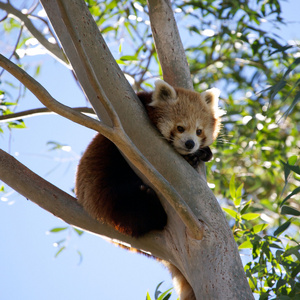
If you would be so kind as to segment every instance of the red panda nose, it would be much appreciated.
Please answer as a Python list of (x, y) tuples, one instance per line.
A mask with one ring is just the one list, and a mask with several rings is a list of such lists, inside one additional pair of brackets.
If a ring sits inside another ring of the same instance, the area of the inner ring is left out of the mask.
[(193, 140), (189, 140), (185, 142), (185, 145), (187, 149), (192, 150), (190, 149), (194, 148), (195, 144)]

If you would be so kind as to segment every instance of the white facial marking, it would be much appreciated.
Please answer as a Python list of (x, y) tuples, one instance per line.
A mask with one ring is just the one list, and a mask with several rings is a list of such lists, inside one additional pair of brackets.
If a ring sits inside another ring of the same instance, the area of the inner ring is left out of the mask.
[(186, 130), (182, 133), (178, 132), (175, 133), (173, 139), (173, 145), (177, 152), (184, 155), (190, 154), (194, 153), (199, 149), (201, 141), (201, 137), (197, 136), (196, 132), (196, 128), (191, 129), (193, 130)]

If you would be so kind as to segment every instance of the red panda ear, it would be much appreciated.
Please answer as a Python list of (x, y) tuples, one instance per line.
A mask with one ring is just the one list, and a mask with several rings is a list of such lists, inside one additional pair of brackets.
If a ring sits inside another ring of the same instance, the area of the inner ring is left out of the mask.
[(215, 112), (217, 112), (218, 108), (219, 94), (220, 96), (220, 90), (216, 88), (212, 88), (208, 90), (205, 90), (207, 91), (201, 93), (202, 97), (203, 96), (205, 101), (211, 109), (212, 110)]
[(150, 104), (148, 105), (153, 106), (155, 106), (161, 103), (171, 102), (176, 102), (177, 98), (177, 94), (174, 88), (163, 80), (157, 80), (155, 83), (155, 89), (152, 95), (152, 100)]

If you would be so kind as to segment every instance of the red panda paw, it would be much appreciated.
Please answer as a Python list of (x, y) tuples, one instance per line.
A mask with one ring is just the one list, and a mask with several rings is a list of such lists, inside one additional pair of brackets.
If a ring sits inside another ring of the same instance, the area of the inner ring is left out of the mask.
[(194, 153), (189, 155), (185, 155), (184, 157), (193, 168), (197, 168), (201, 160), (202, 161), (206, 162), (209, 161), (212, 157), (213, 155), (209, 147), (203, 147), (205, 148), (201, 148), (196, 152)]
[(206, 147), (201, 148), (198, 150), (199, 154), (199, 157), (202, 161), (206, 162), (211, 160), (213, 156), (212, 152), (210, 148), (211, 147), (206, 146)]

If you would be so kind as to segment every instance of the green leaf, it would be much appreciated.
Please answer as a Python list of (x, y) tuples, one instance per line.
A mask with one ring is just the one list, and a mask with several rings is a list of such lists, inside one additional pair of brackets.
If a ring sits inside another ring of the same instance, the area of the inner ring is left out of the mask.
[(297, 57), (291, 64), (288, 68), (287, 70), (283, 76), (283, 78), (287, 77), (288, 74), (289, 76), (289, 74), (300, 62), (300, 57)]
[(290, 169), (288, 168), (286, 163), (282, 161), (281, 162), (284, 166), (284, 170), (285, 182), (286, 186), (287, 185), (289, 173), (290, 173)]
[(235, 175), (233, 174), (230, 181), (229, 187), (230, 191), (230, 194), (233, 200), (234, 199), (236, 198), (235, 180)]
[(78, 250), (77, 253), (79, 256), (79, 261), (78, 265), (80, 265), (83, 259), (82, 253)]
[(294, 165), (297, 161), (298, 160), (297, 155), (292, 155), (294, 156), (289, 157), (288, 162), (289, 165)]
[(222, 209), (228, 214), (235, 219), (237, 218), (238, 214), (237, 212), (231, 209), (225, 208)]
[(285, 257), (289, 256), (293, 254), (293, 255), (297, 256), (299, 255), (300, 245), (297, 245), (297, 246), (289, 248), (289, 249), (284, 252), (283, 256)]
[(277, 93), (284, 88), (287, 82), (283, 79), (284, 77), (280, 80), (280, 81), (271, 88), (272, 93), (270, 97), (270, 105), (271, 105)]
[(108, 26), (106, 27), (101, 30), (101, 34), (104, 34), (111, 31), (115, 31), (116, 29), (115, 28), (111, 26)]
[(128, 64), (123, 61), (118, 59), (118, 60), (115, 61), (120, 65), (126, 65)]
[(246, 203), (241, 211), (242, 216), (246, 211), (247, 211), (250, 206), (252, 202), (252, 199), (250, 200)]
[(252, 229), (252, 231), (256, 234), (262, 231), (267, 227), (270, 225), (264, 223), (263, 224), (259, 224), (254, 226)]
[(38, 65), (36, 68), (35, 72), (34, 77), (38, 76), (40, 74), (41, 66), (42, 65)]
[(288, 45), (286, 46), (281, 47), (274, 51), (269, 54), (269, 56), (273, 56), (272, 55), (279, 52), (283, 52), (295, 46), (291, 45)]
[(61, 150), (66, 151), (64, 150), (68, 149), (69, 146), (65, 144), (61, 144), (57, 142), (53, 141), (50, 141), (45, 144), (47, 145), (51, 145), (52, 147), (48, 150), (50, 151), (57, 150)]
[(283, 224), (276, 229), (274, 233), (274, 236), (278, 236), (283, 232), (291, 225), (291, 221), (289, 220)]
[(242, 217), (241, 215), (242, 219), (247, 220), (252, 220), (257, 218), (260, 217), (260, 214), (256, 213), (245, 213), (247, 214), (243, 214)]
[(171, 292), (173, 288), (171, 288), (161, 294), (160, 295), (157, 299), (158, 300), (168, 300), (171, 296), (172, 293)]
[(78, 229), (74, 227), (73, 226), (74, 231), (80, 236), (85, 232), (83, 231)]
[(250, 280), (250, 287), (252, 283), (252, 288), (256, 288), (257, 284), (256, 282), (256, 278), (254, 278), (249, 270), (248, 268), (246, 271), (246, 275)]
[[(282, 192), (283, 193), (288, 183), (288, 180), (290, 173), (291, 170), (300, 175), (300, 167), (298, 166), (288, 164), (282, 161), (281, 162), (284, 166), (285, 185)], [(295, 160), (292, 157), (291, 161)]]
[[(295, 278), (298, 274), (300, 271), (300, 264), (298, 264), (298, 266), (293, 270), (291, 274), (292, 278)], [(298, 293), (299, 295), (299, 292)]]
[(60, 240), (54, 243), (53, 245), (56, 247), (58, 247), (58, 246), (66, 241), (66, 239), (61, 239), (63, 240)]
[(244, 242), (240, 245), (239, 245), (238, 249), (246, 249), (253, 248), (253, 245), (250, 240), (248, 240)]
[(289, 169), (290, 167), (290, 171), (291, 170), (299, 175), (300, 175), (300, 167), (298, 166), (287, 165), (288, 167)]
[(9, 128), (22, 129), (26, 128), (26, 126), (24, 122), (22, 121), (24, 120), (19, 120), (15, 122), (9, 122), (8, 128), (9, 126)]
[(59, 251), (55, 254), (55, 258), (57, 258), (60, 253), (64, 250), (65, 250), (66, 247), (64, 246), (60, 248)]
[(68, 229), (68, 227), (56, 227), (58, 228), (54, 228), (50, 230), (51, 233), (55, 233)]
[(146, 299), (147, 300), (151, 300), (151, 298), (149, 292), (147, 290)]
[(291, 207), (287, 206), (283, 206), (281, 210), (281, 213), (285, 215), (289, 215), (300, 216), (300, 211), (297, 210)]
[(294, 99), (292, 103), (286, 111), (282, 117), (282, 118), (286, 118), (293, 110), (296, 105), (300, 100), (300, 92), (299, 92), (295, 95)]
[(123, 61), (138, 61), (138, 58), (135, 56), (125, 55), (127, 56), (124, 56), (120, 57), (120, 60)]
[(285, 280), (281, 278), (279, 278), (278, 282), (277, 280), (276, 288), (277, 290), (281, 287), (286, 285), (286, 280)]
[(294, 195), (300, 192), (300, 187), (298, 187), (292, 191), (282, 202), (280, 206), (283, 206), (284, 203)]
[(300, 175), (300, 167), (298, 166), (288, 164), (284, 163), (284, 165), (287, 169), (292, 171)]
[(125, 27), (127, 30), (127, 31), (132, 39), (133, 40), (134, 40), (134, 36), (130, 28), (131, 24), (128, 22), (124, 22)]
[(270, 249), (271, 248), (282, 249), (282, 247), (277, 244), (273, 243), (269, 244)]
[(238, 188), (236, 191), (236, 197), (234, 201), (234, 205), (237, 207), (241, 205), (240, 204), (242, 199), (242, 190), (244, 186), (243, 182)]
[(164, 281), (161, 281), (157, 286), (155, 290), (154, 295), (155, 299), (157, 299), (161, 293), (159, 290), (160, 286), (162, 285)]

